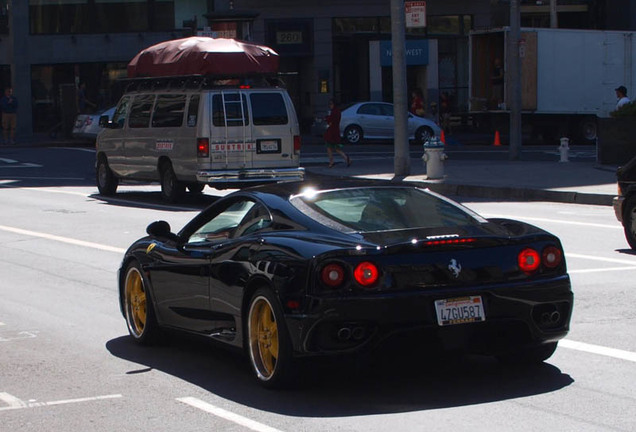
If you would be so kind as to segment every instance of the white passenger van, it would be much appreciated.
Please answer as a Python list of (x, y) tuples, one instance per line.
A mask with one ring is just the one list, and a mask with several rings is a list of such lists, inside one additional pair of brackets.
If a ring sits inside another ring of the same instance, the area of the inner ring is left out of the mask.
[(160, 181), (162, 197), (171, 202), (179, 201), (187, 189), (192, 192), (201, 192), (206, 184), (217, 189), (244, 187), (248, 185), (281, 181), (304, 180), (304, 169), (299, 166), (301, 144), (298, 120), (291, 100), (285, 88), (273, 85), (223, 85), (202, 77), (174, 78), (132, 80), (111, 118), (101, 117), (100, 123), (104, 128), (96, 140), (96, 181), (100, 194), (113, 196), (120, 181)]

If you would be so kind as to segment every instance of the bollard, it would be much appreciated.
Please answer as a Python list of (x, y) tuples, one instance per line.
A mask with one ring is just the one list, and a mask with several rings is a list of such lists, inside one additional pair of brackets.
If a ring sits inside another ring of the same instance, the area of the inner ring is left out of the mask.
[(444, 162), (447, 158), (447, 156), (444, 152), (444, 144), (436, 136), (424, 143), (424, 154), (422, 157), (424, 165), (425, 163), (427, 178), (430, 179), (440, 179), (444, 177)]
[(558, 149), (560, 153), (560, 162), (569, 162), (569, 138), (563, 136), (560, 140), (560, 145)]

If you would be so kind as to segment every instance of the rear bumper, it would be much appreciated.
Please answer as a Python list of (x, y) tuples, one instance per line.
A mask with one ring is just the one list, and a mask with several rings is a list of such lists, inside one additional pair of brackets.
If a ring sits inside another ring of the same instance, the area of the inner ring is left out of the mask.
[[(310, 303), (317, 306), (310, 313), (302, 316), (287, 315), (287, 321), (295, 351), (299, 355), (314, 355), (353, 352), (380, 345), (399, 335), (406, 335), (406, 344), (412, 346), (433, 342), (439, 343), (442, 348), (491, 355), (507, 352), (518, 347), (533, 346), (556, 341), (567, 335), (572, 314), (573, 298), (569, 278), (565, 276), (559, 279), (532, 284), (441, 290), (335, 299), (313, 298)], [(434, 300), (481, 295), (486, 321), (444, 326), (438, 324)]]
[(212, 184), (223, 183), (264, 183), (286, 181), (300, 181), (304, 180), (305, 171), (304, 168), (299, 167), (297, 168), (263, 169), (222, 170), (207, 170), (197, 172), (197, 180), (202, 183)]

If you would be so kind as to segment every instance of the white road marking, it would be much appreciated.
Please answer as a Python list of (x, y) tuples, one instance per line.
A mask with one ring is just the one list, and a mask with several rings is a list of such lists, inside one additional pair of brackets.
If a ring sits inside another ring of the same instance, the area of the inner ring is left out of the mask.
[(2, 158), (0, 158), (0, 162), (2, 162), (10, 164), (14, 163), (18, 163), (18, 161), (10, 159)]
[(623, 228), (618, 221), (616, 225), (601, 224), (584, 222), (579, 222), (575, 221), (554, 219), (519, 216), (503, 215), (486, 214), (482, 213), (482, 216), (490, 218), (496, 218), (517, 219), (527, 221), (538, 222), (555, 223), (572, 225), (592, 227), (601, 228), (616, 229), (623, 230)]
[(590, 344), (564, 339), (559, 341), (559, 347), (561, 347), (584, 352), (591, 353), (633, 362), (636, 362), (636, 353), (628, 351)]
[(611, 263), (620, 264), (624, 264), (636, 266), (636, 257), (632, 260), (624, 259), (610, 258), (602, 257), (571, 253), (565, 253), (566, 258), (572, 258), (587, 259), (591, 260)]
[(43, 238), (49, 240), (57, 241), (69, 244), (101, 250), (111, 252), (120, 253), (124, 253), (126, 249), (80, 240), (59, 236), (22, 229), (1, 225), (0, 226), (0, 230), (33, 237)]
[(41, 407), (48, 406), (52, 406), (68, 404), (79, 403), (111, 399), (120, 398), (124, 397), (120, 394), (115, 394), (91, 397), (44, 402), (37, 402), (33, 401), (25, 402), (7, 393), (0, 392), (0, 401), (4, 402), (9, 406), (0, 407), (0, 411), (20, 409)]
[(186, 397), (182, 398), (177, 398), (176, 400), (216, 416), (232, 422), (258, 432), (282, 432), (279, 430), (271, 427), (247, 418), (228, 411), (205, 402), (199, 399), (191, 397)]
[(18, 332), (13, 336), (8, 336), (5, 334), (4, 336), (0, 336), (0, 342), (7, 342), (16, 340), (29, 339), (36, 338), (37, 336), (38, 331), (20, 331), (22, 332)]
[(627, 267), (618, 267), (602, 268), (590, 269), (568, 270), (569, 275), (570, 274), (575, 274), (592, 273), (601, 272), (624, 271), (636, 271), (636, 266), (631, 266)]

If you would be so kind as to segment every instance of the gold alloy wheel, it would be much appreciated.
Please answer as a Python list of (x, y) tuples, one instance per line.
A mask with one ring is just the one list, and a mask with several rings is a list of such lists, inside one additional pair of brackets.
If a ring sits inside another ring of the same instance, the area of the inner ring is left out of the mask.
[(279, 350), (278, 327), (272, 307), (268, 300), (265, 297), (261, 296), (254, 300), (250, 309), (249, 320), (249, 334), (250, 354), (252, 361), (260, 379), (268, 380), (273, 376), (279, 356)]
[(126, 317), (129, 329), (135, 338), (141, 337), (145, 328), (147, 316), (147, 298), (141, 274), (137, 268), (131, 267), (127, 275), (125, 286)]

